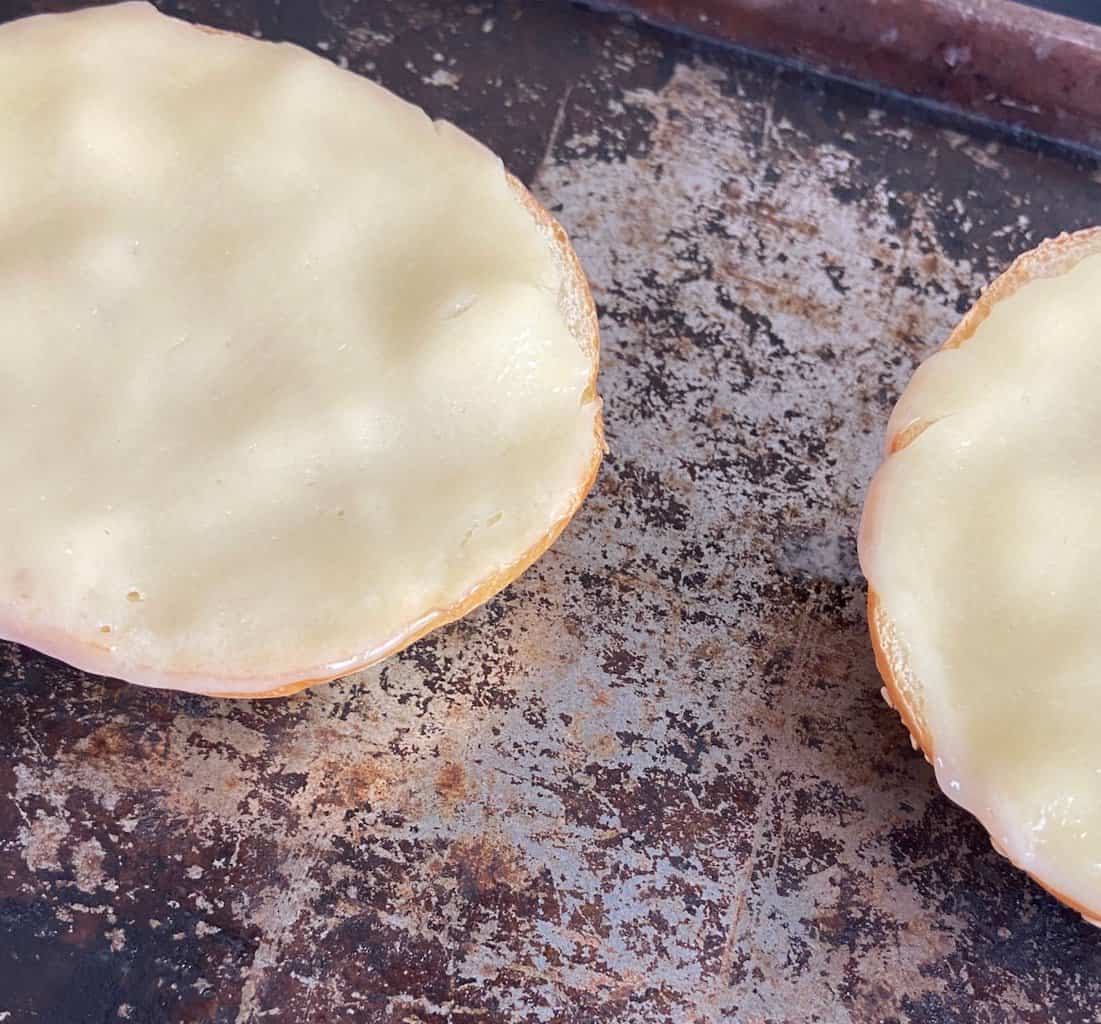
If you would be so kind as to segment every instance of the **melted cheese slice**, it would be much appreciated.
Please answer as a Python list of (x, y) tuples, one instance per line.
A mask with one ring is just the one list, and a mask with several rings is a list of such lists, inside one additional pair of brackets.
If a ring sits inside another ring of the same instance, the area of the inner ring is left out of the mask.
[(937, 353), (920, 368), (893, 414), (888, 436), (925, 426), (913, 442), (889, 458), (874, 481), (862, 528), (860, 560), (894, 633), (886, 638), (905, 671), (901, 684), (933, 744), (938, 780), (947, 793), (978, 816), (1010, 859), (1084, 907), (1101, 907), (1101, 256), (1090, 256), (1057, 277), (1033, 280), (999, 303), (962, 347)]
[(571, 515), (599, 457), (599, 414), (589, 313), (550, 222), (538, 220), (490, 151), (382, 89), (298, 48), (199, 30), (141, 3), (31, 19), (0, 27), (0, 633), (88, 668), (141, 682), (211, 692), (249, 693), (339, 673), (387, 652), (507, 581)]

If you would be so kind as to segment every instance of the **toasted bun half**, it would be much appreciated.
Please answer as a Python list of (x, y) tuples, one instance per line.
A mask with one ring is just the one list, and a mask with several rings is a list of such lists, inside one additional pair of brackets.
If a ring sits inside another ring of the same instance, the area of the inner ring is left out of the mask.
[(196, 29), (140, 3), (40, 16), (0, 26), (0, 145), (9, 156), (0, 167), (0, 271), (1, 379), (18, 382), (0, 401), (0, 635), (94, 672), (145, 685), (227, 697), (275, 697), (370, 666), (483, 603), (526, 570), (559, 536), (594, 483), (603, 452), (597, 318), (586, 279), (564, 231), (488, 149), (371, 83), (298, 48)]
[(995, 849), (1092, 924), (1101, 922), (1097, 782), (1101, 764), (1093, 765), (1092, 741), (1101, 725), (1101, 659), (1089, 625), (1099, 603), (1090, 597), (1091, 569), (1101, 563), (1101, 536), (1092, 529), (1101, 496), (1101, 472), (1076, 444), (1101, 418), (1094, 349), (1101, 353), (1101, 227), (1053, 238), (1020, 257), (990, 285), (936, 354), (918, 370), (891, 417), (886, 438), (886, 459), (869, 488), (860, 530), (860, 559), (869, 582), (868, 621), (885, 701), (896, 710), (947, 795), (977, 816), (990, 834)]

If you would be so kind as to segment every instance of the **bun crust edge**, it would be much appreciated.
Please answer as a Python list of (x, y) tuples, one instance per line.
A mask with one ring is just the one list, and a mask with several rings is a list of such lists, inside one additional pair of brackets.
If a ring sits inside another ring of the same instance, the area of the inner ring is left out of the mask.
[[(942, 345), (942, 349), (958, 349), (971, 338), (997, 305), (1034, 280), (1058, 276), (1070, 270), (1084, 259), (1101, 253), (1101, 227), (1093, 227), (1043, 241), (1040, 245), (1016, 258), (1009, 268), (991, 283)], [(873, 587), (869, 585), (867, 607), (868, 624), (877, 668), (884, 684), (882, 694), (885, 701), (898, 715), (909, 733), (915, 749), (920, 749), (929, 763), (934, 764), (935, 750), (932, 736), (920, 710), (907, 694), (921, 685), (910, 671), (895, 635), (896, 630)], [(1059, 901), (1081, 914), (1088, 923), (1101, 927), (1101, 905), (1093, 909), (1065, 895), (1012, 859), (991, 837), (993, 848)], [(929, 423), (917, 423), (886, 439), (886, 459), (902, 450), (920, 435)]]
[[(431, 632), (463, 617), (490, 599), (524, 573), (552, 546), (578, 511), (595, 482), (606, 446), (603, 427), (602, 408), (597, 409), (594, 430), (594, 454), (576, 489), (567, 513), (552, 524), (549, 530), (514, 562), (476, 584), (466, 596), (454, 604), (429, 612), (408, 631), (398, 635), (363, 659), (332, 674), (325, 673), (261, 692), (208, 692), (203, 695), (235, 699), (264, 699), (288, 696), (303, 690), (368, 668), (399, 652)], [(583, 402), (599, 401), (597, 386), (600, 344), (597, 314), (588, 281), (565, 230), (516, 177), (506, 171), (507, 182), (542, 230), (552, 238), (555, 259), (563, 271), (564, 294), (560, 305), (575, 339), (590, 360), (590, 377), (582, 398)]]

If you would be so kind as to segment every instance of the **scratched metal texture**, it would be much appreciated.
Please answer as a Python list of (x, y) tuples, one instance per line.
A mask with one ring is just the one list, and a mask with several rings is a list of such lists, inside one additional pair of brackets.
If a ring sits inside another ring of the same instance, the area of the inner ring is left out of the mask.
[[(853, 537), (889, 408), (910, 374), (1010, 256), (1052, 233), (1089, 224), (1101, 206), (1098, 168), (944, 124), (873, 96), (560, 3), (308, 0), (271, 4), (226, 1), (174, 7), (213, 24), (302, 43), (458, 123), (497, 149), (570, 230), (600, 305), (610, 453), (593, 494), (556, 547), (497, 600), (376, 669), (291, 699), (240, 704), (148, 691), (80, 674), (23, 648), (0, 644), (0, 1022), (462, 1023), (961, 1022), (1096, 1022), (1101, 1004), (1101, 937), (994, 854), (982, 830), (936, 791), (932, 775), (878, 695)], [(1, 4), (8, 18), (35, 5)]]

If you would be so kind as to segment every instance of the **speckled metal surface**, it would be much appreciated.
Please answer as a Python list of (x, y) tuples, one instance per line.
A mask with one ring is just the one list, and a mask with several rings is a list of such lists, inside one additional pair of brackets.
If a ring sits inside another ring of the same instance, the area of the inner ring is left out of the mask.
[(495, 601), (374, 671), (279, 702), (232, 703), (153, 692), (81, 675), (22, 648), (0, 644), (0, 1020), (64, 1022), (648, 1022), (1082, 1022), (1100, 1019), (1101, 938), (994, 854), (982, 830), (943, 797), (878, 692), (854, 550), (854, 528), (890, 406), (916, 364), (939, 344), (985, 280), (1044, 235), (1090, 223), (1101, 203), (1097, 169), (975, 137), (766, 65), (559, 4), (400, 2), (263, 5), (229, 0), (184, 8), (209, 23), (300, 41), (454, 120), (493, 145), (570, 229), (601, 308), (610, 454), (592, 497), (554, 550)]

